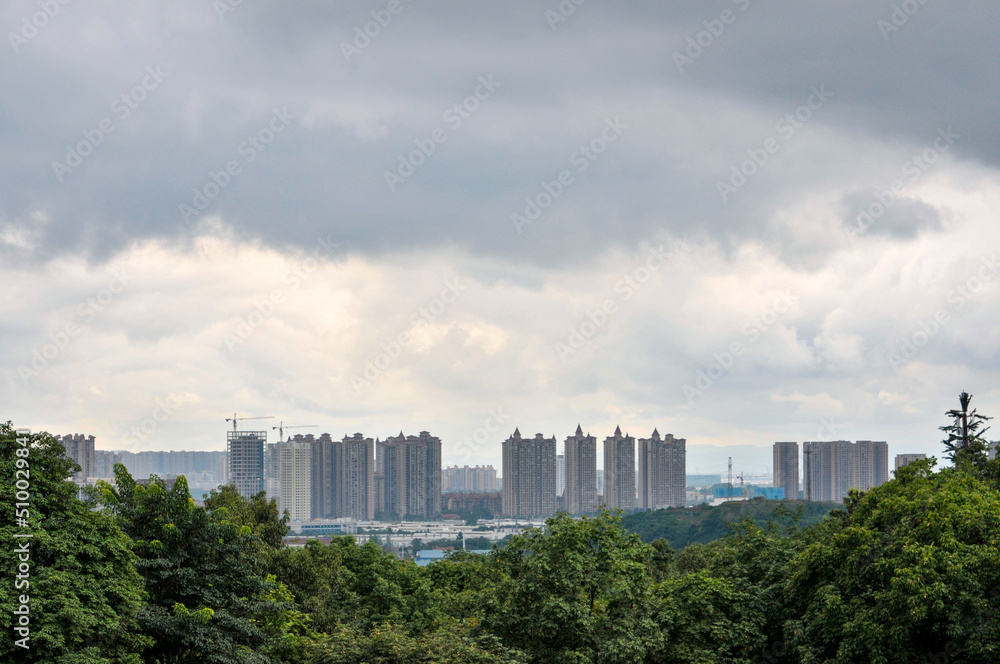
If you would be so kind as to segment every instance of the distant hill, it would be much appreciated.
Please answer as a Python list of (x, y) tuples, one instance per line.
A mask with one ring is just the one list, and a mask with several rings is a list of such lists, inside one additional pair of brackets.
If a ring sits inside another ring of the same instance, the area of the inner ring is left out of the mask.
[[(680, 549), (694, 542), (706, 543), (726, 535), (726, 524), (748, 516), (760, 525), (770, 521), (806, 526), (818, 522), (832, 510), (843, 506), (839, 503), (796, 500), (771, 500), (757, 499), (748, 501), (731, 501), (715, 507), (702, 505), (692, 508), (675, 508), (629, 514), (624, 517), (623, 524), (625, 528), (640, 535), (644, 541), (651, 542), (661, 537), (665, 538), (674, 549)], [(784, 507), (792, 516), (781, 519), (779, 505)], [(801, 519), (796, 521), (794, 517), (801, 508)]]

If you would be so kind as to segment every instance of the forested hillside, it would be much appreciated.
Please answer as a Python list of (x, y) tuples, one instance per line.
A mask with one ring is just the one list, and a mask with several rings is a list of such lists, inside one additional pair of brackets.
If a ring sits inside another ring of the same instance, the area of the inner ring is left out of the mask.
[(834, 509), (843, 506), (839, 503), (822, 503), (799, 500), (756, 500), (727, 502), (715, 507), (705, 505), (684, 509), (666, 509), (628, 514), (623, 519), (623, 527), (638, 534), (646, 543), (663, 538), (674, 548), (682, 548), (692, 543), (708, 543), (726, 535), (729, 524), (748, 518), (760, 527), (770, 522), (782, 525), (810, 526), (820, 521)]

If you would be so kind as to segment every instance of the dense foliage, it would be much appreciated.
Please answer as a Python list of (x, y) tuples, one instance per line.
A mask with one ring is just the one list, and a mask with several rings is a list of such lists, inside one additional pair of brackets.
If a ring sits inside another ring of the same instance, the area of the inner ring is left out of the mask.
[(801, 500), (768, 500), (760, 499), (727, 502), (714, 507), (704, 504), (691, 508), (677, 508), (638, 512), (626, 515), (623, 519), (623, 524), (628, 530), (638, 533), (644, 541), (649, 542), (662, 538), (668, 541), (672, 547), (679, 549), (694, 543), (707, 543), (725, 536), (730, 530), (733, 523), (748, 519), (760, 526), (773, 522), (782, 524), (791, 523), (804, 527), (820, 522), (830, 511), (839, 507), (839, 503), (826, 503)]
[[(77, 487), (65, 479), (80, 468), (64, 456), (64, 447), (51, 436), (29, 435), (23, 448), (10, 424), (0, 424), (0, 509), (4, 515), (0, 525), (0, 625), (0, 661), (69, 662), (76, 664), (140, 664), (142, 651), (152, 643), (139, 632), (138, 616), (143, 606), (142, 578), (137, 571), (131, 540), (120, 529), (113, 514), (91, 510), (89, 505), (77, 497)], [(16, 646), (14, 640), (23, 638), (13, 630), (18, 618), (14, 613), (23, 594), (29, 598), (30, 650)], [(18, 500), (16, 482), (27, 476), (29, 484), (27, 526), (18, 525), (15, 516)], [(29, 559), (27, 578), (17, 579), (20, 555)], [(14, 552), (27, 541), (29, 552), (24, 554)], [(15, 538), (15, 534), (32, 533), (31, 539)], [(29, 454), (17, 453), (26, 448)]]
[[(12, 640), (16, 526), (0, 527), (4, 632), (0, 640), (0, 660), (67, 664), (130, 663), (390, 664), (669, 663), (815, 664), (940, 662), (981, 664), (1000, 662), (1000, 461), (988, 461), (964, 399), (950, 448), (957, 466), (936, 471), (934, 459), (912, 463), (893, 480), (866, 493), (852, 492), (841, 508), (809, 524), (826, 506), (811, 506), (815, 512), (746, 502), (742, 519), (733, 514), (722, 537), (710, 539), (709, 517), (692, 510), (706, 543), (675, 536), (646, 542), (613, 512), (579, 520), (560, 513), (543, 528), (525, 531), (488, 555), (457, 552), (424, 568), (385, 551), (374, 541), (359, 546), (351, 536), (286, 548), (278, 536), (286, 527), (273, 502), (260, 495), (247, 500), (228, 487), (214, 493), (202, 508), (193, 503), (182, 478), (169, 490), (157, 479), (142, 487), (119, 465), (115, 481), (84, 501), (67, 477), (75, 470), (51, 436), (30, 438), (32, 502), (31, 650), (19, 649)], [(9, 424), (0, 430), (1, 509), (13, 513), (18, 446)]]

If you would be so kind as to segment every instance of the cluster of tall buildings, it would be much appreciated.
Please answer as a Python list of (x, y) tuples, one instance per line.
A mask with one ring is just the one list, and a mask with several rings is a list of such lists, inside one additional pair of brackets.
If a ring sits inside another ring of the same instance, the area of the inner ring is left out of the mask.
[(460, 467), (456, 465), (445, 468), (442, 472), (442, 493), (477, 493), (494, 492), (499, 490), (499, 484), (496, 470), (492, 465), (471, 467), (467, 465)]
[(578, 426), (574, 434), (565, 439), (563, 455), (556, 455), (556, 438), (537, 434), (532, 438), (524, 438), (517, 429), (503, 444), (502, 515), (510, 517), (534, 518), (552, 516), (561, 500), (562, 509), (573, 514), (593, 513), (602, 507), (627, 510), (684, 507), (686, 500), (685, 487), (686, 440), (667, 435), (663, 438), (655, 428), (650, 438), (638, 439), (638, 458), (636, 439), (616, 427), (614, 434), (604, 439), (603, 487), (599, 486), (597, 463), (597, 439)]
[(425, 431), (416, 436), (400, 434), (379, 441), (358, 433), (336, 441), (329, 434), (296, 436), (268, 445), (265, 431), (233, 431), (227, 433), (227, 452), (229, 460), (229, 480), (243, 496), (251, 496), (263, 490), (276, 497), (280, 511), (287, 510), (292, 520), (343, 518), (370, 520), (377, 518), (433, 518), (441, 515), (441, 440)]
[[(292, 520), (340, 518), (344, 517), (359, 520), (373, 519), (377, 505), (376, 489), (375, 440), (358, 433), (337, 440), (325, 432), (317, 438), (312, 435), (297, 435), (290, 439), (274, 444), (279, 460), (275, 471), (279, 473), (277, 493), (280, 510), (288, 509)], [(281, 450), (294, 446), (311, 459), (308, 476), (299, 478), (299, 483), (308, 487), (299, 489), (300, 494), (309, 494), (308, 508), (294, 512), (288, 507), (291, 503), (290, 489), (282, 483), (282, 478), (290, 472), (280, 466)]]
[[(574, 514), (595, 513), (602, 507), (626, 510), (682, 507), (687, 503), (686, 440), (653, 430), (649, 438), (636, 439), (618, 428), (603, 440), (603, 469), (597, 469), (597, 438), (578, 426), (558, 454), (556, 436), (523, 437), (517, 428), (502, 444), (502, 480), (493, 466), (441, 467), (441, 439), (423, 430), (417, 435), (400, 435), (374, 440), (359, 433), (336, 440), (329, 435), (299, 435), (268, 445), (266, 431), (228, 431), (226, 452), (149, 451), (139, 452), (95, 450), (95, 437), (79, 434), (55, 436), (81, 469), (73, 479), (81, 483), (97, 478), (112, 479), (114, 463), (123, 463), (135, 478), (187, 476), (192, 486), (232, 483), (244, 497), (266, 491), (293, 520), (348, 518), (357, 520), (437, 518), (444, 512), (527, 518), (549, 517), (559, 509)], [(889, 480), (888, 447), (886, 441), (850, 440), (802, 442), (801, 473), (799, 442), (776, 442), (773, 446), (773, 498), (799, 498), (816, 501), (840, 501), (851, 489), (868, 490)], [(924, 458), (925, 454), (900, 454), (895, 457), (895, 469)], [(990, 444), (990, 458), (996, 455), (997, 443)]]
[(80, 484), (90, 483), (97, 479), (111, 481), (114, 477), (114, 464), (122, 463), (134, 478), (147, 478), (153, 475), (168, 478), (185, 475), (190, 485), (213, 487), (226, 481), (226, 452), (186, 451), (145, 451), (141, 452), (102, 450), (95, 449), (95, 436), (78, 433), (54, 436), (65, 448), (67, 457), (79, 464), (80, 469), (71, 479)]
[(396, 437), (390, 437), (377, 444), (378, 450), (376, 483), (381, 485), (381, 491), (377, 492), (377, 503), (375, 513), (382, 517), (403, 519), (408, 518), (432, 518), (441, 515), (441, 440), (424, 431), (417, 436), (404, 436), (402, 432)]
[[(856, 442), (841, 441), (816, 441), (804, 442), (802, 446), (802, 483), (804, 499), (816, 501), (839, 501), (847, 495), (850, 489), (867, 490), (887, 482), (889, 477), (888, 447), (886, 442), (861, 440)], [(782, 488), (786, 498), (797, 498), (799, 489), (799, 447), (797, 442), (778, 442), (773, 445), (773, 464), (774, 486)]]
[(123, 464), (134, 478), (147, 478), (153, 474), (166, 478), (184, 475), (190, 486), (212, 488), (226, 482), (227, 454), (223, 451), (144, 451), (138, 452), (124, 451), (96, 450), (95, 455), (95, 476), (103, 478), (113, 477), (114, 464), (119, 463)]

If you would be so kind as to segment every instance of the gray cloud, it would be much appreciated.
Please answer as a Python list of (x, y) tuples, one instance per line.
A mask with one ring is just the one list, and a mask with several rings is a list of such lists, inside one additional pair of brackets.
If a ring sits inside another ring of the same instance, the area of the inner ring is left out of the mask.
[(903, 239), (915, 237), (919, 232), (928, 230), (935, 231), (943, 229), (943, 225), (940, 211), (918, 199), (899, 197), (892, 197), (890, 206), (883, 212), (884, 206), (874, 208), (880, 214), (873, 218), (869, 210), (873, 204), (881, 205), (877, 196), (885, 192), (859, 191), (846, 195), (842, 201), (843, 221), (845, 227), (859, 228), (859, 217), (864, 231), (859, 234), (886, 235)]
[[(996, 141), (989, 96), (996, 72), (982, 64), (996, 59), (991, 10), (985, 3), (955, 11), (928, 4), (884, 41), (876, 21), (891, 14), (891, 2), (814, 6), (739, 1), (627, 7), (587, 3), (552, 31), (545, 14), (547, 3), (408, 3), (350, 62), (341, 51), (384, 5), (242, 3), (220, 20), (206, 2), (121, 7), (112, 3), (68, 6), (17, 53), (5, 52), (0, 84), (14, 92), (3, 107), (1, 174), (11, 185), (0, 200), (0, 219), (38, 238), (37, 257), (82, 249), (102, 257), (138, 238), (177, 237), (191, 231), (179, 211), (232, 159), (243, 169), (200, 216), (218, 215), (245, 237), (279, 245), (308, 246), (320, 231), (331, 231), (358, 249), (377, 253), (412, 247), (454, 245), (512, 260), (551, 264), (597, 253), (610, 244), (630, 244), (658, 230), (737, 243), (765, 232), (791, 193), (842, 181), (846, 192), (878, 183), (859, 182), (842, 142), (867, 153), (865, 169), (875, 179), (890, 166), (879, 154), (880, 142), (924, 145), (940, 126), (953, 125), (967, 135), (956, 155), (996, 163)], [(821, 83), (835, 96), (727, 205), (718, 199), (718, 183)], [(609, 146), (524, 235), (515, 234), (510, 219), (571, 163), (573, 151), (597, 137), (606, 119), (619, 117), (629, 126), (619, 142)], [(393, 194), (383, 175), (440, 126), (449, 136)], [(672, 58), (726, 9), (736, 18), (681, 74)], [(441, 118), (448, 109), (474, 93), (478, 77), (491, 74), (502, 86), (456, 129)], [(265, 126), (275, 106), (297, 115), (290, 125), (248, 163), (239, 146)], [(52, 168), (108, 117), (115, 129), (60, 183)], [(147, 68), (159, 66), (169, 75), (123, 118), (113, 101), (142, 83)], [(15, 27), (34, 3), (9, 3), (0, 23)]]

